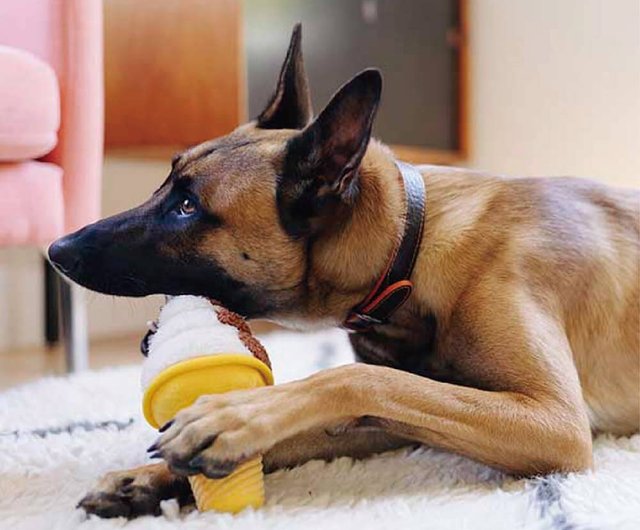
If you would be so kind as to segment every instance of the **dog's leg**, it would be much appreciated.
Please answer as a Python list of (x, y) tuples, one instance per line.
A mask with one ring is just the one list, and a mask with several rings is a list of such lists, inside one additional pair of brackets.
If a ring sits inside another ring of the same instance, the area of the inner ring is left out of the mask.
[[(164, 462), (106, 474), (98, 483), (77, 505), (89, 514), (94, 514), (104, 518), (124, 516), (130, 518), (145, 515), (159, 514), (161, 501), (170, 498), (177, 498), (181, 506), (193, 502), (190, 487), (186, 478), (172, 473)], [(293, 467), (314, 459), (330, 460), (343, 456), (363, 458), (373, 454), (398, 448), (415, 443), (377, 430), (359, 430), (342, 432), (321, 429), (304, 433), (278, 444), (263, 457), (265, 472), (269, 473), (278, 469)]]
[(185, 477), (178, 476), (170, 471), (165, 463), (159, 463), (126, 470), (107, 473), (89, 493), (79, 502), (78, 507), (83, 509), (89, 514), (94, 514), (104, 518), (118, 517), (122, 516), (132, 518), (143, 515), (157, 515), (160, 511), (160, 501), (171, 498), (177, 498), (181, 505), (192, 502), (191, 490)]
[(459, 379), (480, 388), (438, 382), (380, 367), (353, 366), (351, 375), (340, 376), (352, 380), (354, 390), (368, 386), (376, 389), (375, 400), (370, 400), (358, 411), (378, 418), (388, 431), (435, 446), (454, 451), (515, 474), (527, 475), (560, 471), (584, 470), (592, 466), (591, 433), (571, 349), (561, 319), (555, 316), (552, 308), (544, 306), (542, 292), (536, 299), (523, 290), (508, 289), (503, 280), (490, 278), (462, 299), (439, 343), (446, 356), (446, 362)]
[(541, 293), (535, 299), (527, 290), (509, 289), (502, 278), (487, 278), (461, 300), (438, 341), (446, 363), (459, 380), (465, 381), (465, 386), (439, 382), (385, 368), (364, 366), (351, 368), (355, 389), (368, 385), (376, 390), (375, 400), (368, 400), (361, 412), (377, 417), (387, 430), (425, 443), (454, 451), (515, 474), (533, 474), (561, 471), (583, 470), (591, 466), (591, 433), (572, 352), (560, 317), (554, 316), (553, 307)]
[(265, 453), (283, 440), (310, 429), (370, 417), (389, 432), (424, 443), (452, 450), (516, 474), (543, 473), (558, 470), (581, 470), (591, 466), (591, 433), (569, 344), (560, 320), (525, 292), (509, 290), (501, 277), (497, 283), (465, 297), (450, 319), (448, 330), (438, 343), (449, 352), (456, 371), (478, 388), (448, 384), (386, 367), (357, 364), (320, 372), (304, 380), (277, 386), (202, 397), (192, 406), (180, 412), (154, 446), (168, 462), (182, 473), (201, 473), (219, 477), (255, 454)]
[(411, 445), (416, 445), (416, 442), (387, 433), (379, 429), (351, 427), (347, 425), (344, 429), (342, 425), (334, 428), (322, 428), (304, 432), (278, 443), (264, 455), (263, 460), (265, 471), (269, 473), (278, 469), (294, 467), (315, 459), (329, 461), (344, 456), (359, 459), (365, 458), (374, 454), (392, 450)]
[[(178, 417), (170, 438), (161, 437), (156, 447), (171, 466), (181, 473), (201, 473), (213, 477), (225, 476), (238, 464), (256, 454), (267, 452), (283, 441), (282, 435), (294, 436), (297, 429), (307, 430), (318, 426), (364, 418), (399, 436), (430, 445), (455, 451), (515, 474), (532, 474), (587, 469), (591, 464), (591, 436), (587, 420), (579, 406), (533, 387), (528, 392), (483, 390), (438, 382), (390, 368), (357, 364), (329, 370), (274, 393), (267, 389), (263, 392), (238, 392), (228, 401), (215, 396), (197, 403), (190, 411), (190, 416)], [(211, 433), (220, 433), (212, 444)]]

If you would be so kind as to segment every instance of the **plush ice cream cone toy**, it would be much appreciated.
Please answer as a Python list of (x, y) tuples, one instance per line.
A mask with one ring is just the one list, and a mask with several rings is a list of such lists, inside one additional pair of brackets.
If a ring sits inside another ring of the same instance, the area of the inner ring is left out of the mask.
[[(188, 296), (180, 296), (171, 299), (161, 310), (157, 330), (150, 339), (148, 355), (142, 370), (143, 408), (145, 418), (156, 429), (171, 419), (183, 408), (190, 406), (200, 395), (220, 393), (240, 389), (246, 389), (273, 384), (269, 359), (262, 345), (253, 337), (247, 324), (240, 316), (203, 298)], [(222, 479), (209, 479), (202, 475), (189, 476), (197, 507), (200, 511), (213, 510), (235, 513), (249, 506), (256, 508), (264, 504), (264, 481), (261, 456), (241, 465), (230, 475)]]

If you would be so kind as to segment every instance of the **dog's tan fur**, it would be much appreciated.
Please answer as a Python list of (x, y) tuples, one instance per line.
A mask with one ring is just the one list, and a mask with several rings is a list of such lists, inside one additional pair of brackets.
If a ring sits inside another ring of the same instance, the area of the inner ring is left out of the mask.
[[(459, 169), (422, 166), (427, 195), (425, 232), (414, 275), (415, 292), (387, 326), (378, 326), (373, 333), (353, 336), (355, 353), (367, 362), (326, 370), (301, 381), (261, 389), (204, 397), (179, 415), (157, 444), (168, 464), (188, 461), (195, 456), (208, 463), (237, 462), (262, 453), (269, 469), (345, 454), (357, 456), (417, 442), (455, 451), (512, 473), (524, 475), (591, 468), (591, 430), (627, 434), (640, 428), (640, 195), (578, 179), (506, 178)], [(244, 281), (270, 285), (282, 306), (295, 308), (295, 315), (283, 309), (273, 317), (285, 322), (339, 324), (349, 309), (366, 295), (397, 244), (405, 208), (398, 172), (389, 149), (371, 140), (359, 171), (359, 194), (344, 224), (316, 239), (309, 258), (303, 243), (281, 232), (273, 196), (276, 183), (274, 171), (294, 130), (260, 130), (252, 122), (225, 138), (185, 151), (175, 164), (185, 178), (197, 179), (201, 198), (225, 220), (227, 229), (213, 233), (202, 243), (203, 249)], [(420, 358), (421, 374), (393, 368), (405, 354)], [(167, 466), (154, 466), (153, 481), (175, 481)], [(209, 447), (197, 448), (212, 432), (219, 436)], [(90, 495), (115, 491), (111, 482)], [(200, 154), (217, 145), (216, 153), (203, 159)], [(253, 258), (247, 264), (240, 256), (244, 252)], [(235, 146), (231, 157), (223, 145)]]

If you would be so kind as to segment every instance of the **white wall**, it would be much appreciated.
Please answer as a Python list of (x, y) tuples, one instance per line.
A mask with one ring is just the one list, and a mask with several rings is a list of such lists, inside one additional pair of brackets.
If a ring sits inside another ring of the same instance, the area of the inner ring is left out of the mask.
[(470, 16), (471, 108), (470, 118), (472, 165), (489, 170), (515, 174), (592, 176), (613, 184), (640, 186), (640, 2), (636, 0), (469, 0)]
[(12, 347), (30, 345), (38, 342), (43, 333), (44, 322), (42, 304), (43, 281), (42, 266), (38, 250), (23, 248), (2, 248), (0, 252), (0, 350)]

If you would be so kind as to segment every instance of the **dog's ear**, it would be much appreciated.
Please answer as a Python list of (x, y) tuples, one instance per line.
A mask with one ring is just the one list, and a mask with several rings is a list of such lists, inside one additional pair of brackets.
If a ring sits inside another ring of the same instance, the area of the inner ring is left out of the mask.
[(278, 205), (283, 224), (288, 233), (301, 235), (312, 230), (331, 211), (331, 207), (340, 204), (348, 205), (353, 202), (358, 189), (357, 180), (358, 170), (370, 139), (373, 122), (381, 98), (382, 78), (377, 69), (366, 69), (341, 87), (315, 121), (288, 142), (277, 193)]
[(301, 45), (301, 24), (297, 23), (294, 27), (286, 57), (281, 70), (275, 92), (267, 106), (257, 118), (257, 127), (264, 129), (301, 129), (307, 125), (311, 119), (313, 114), (308, 85), (308, 81), (305, 73)]

